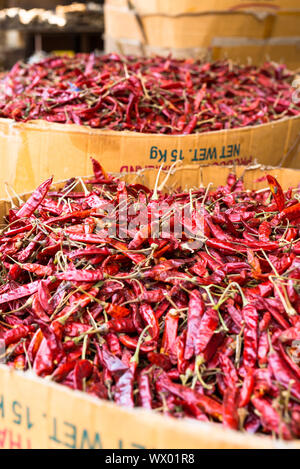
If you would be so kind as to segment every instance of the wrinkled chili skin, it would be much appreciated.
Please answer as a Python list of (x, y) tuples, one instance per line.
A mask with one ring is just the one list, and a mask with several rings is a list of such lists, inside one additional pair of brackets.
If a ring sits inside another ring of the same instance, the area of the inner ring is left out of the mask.
[[(230, 429), (258, 433), (288, 440), (299, 438), (300, 371), (298, 342), (300, 338), (300, 289), (298, 189), (283, 191), (275, 177), (265, 179), (270, 187), (258, 192), (245, 190), (242, 179), (230, 174), (225, 185), (214, 189), (196, 188), (188, 192), (174, 189), (173, 193), (154, 192), (141, 184), (127, 184), (107, 174), (97, 161), (93, 160), (94, 177), (81, 191), (75, 179), (70, 180), (58, 191), (50, 191), (50, 179), (41, 185), (22, 207), (11, 209), (7, 220), (10, 224), (0, 232), (0, 341), (6, 345), (3, 358), (9, 366), (19, 370), (31, 369), (39, 376), (102, 399), (110, 400), (128, 408), (141, 407), (178, 418), (189, 418), (218, 424)], [(175, 214), (170, 210), (164, 216), (164, 223), (173, 228), (166, 239), (162, 230), (152, 236), (150, 219), (158, 216), (161, 201), (176, 206)], [(131, 222), (140, 203), (144, 203), (147, 209), (137, 231), (124, 222), (125, 200)], [(102, 216), (106, 209), (109, 223), (117, 225), (115, 234), (108, 236)], [(204, 236), (201, 243), (193, 238), (193, 228), (203, 226)], [(181, 128), (187, 132), (194, 126), (195, 120), (185, 119)], [(127, 122), (132, 122), (134, 102), (132, 97), (127, 112)], [(182, 221), (178, 215), (185, 205), (191, 208)], [(170, 82), (164, 82), (163, 89), (174, 89)], [(209, 89), (204, 86), (198, 100)], [(192, 108), (196, 110), (202, 105), (198, 101)], [(118, 213), (117, 222), (111, 215)]]
[[(22, 64), (18, 67), (14, 67), (1, 78), (0, 107), (0, 117), (12, 118), (18, 121), (41, 119), (52, 122), (81, 125), (119, 131), (126, 130), (145, 133), (184, 135), (264, 124), (280, 118), (299, 115), (300, 106), (292, 101), (294, 75), (282, 66), (270, 62), (259, 67), (234, 64), (230, 61), (220, 61), (205, 63), (198, 60), (181, 60), (168, 58), (166, 61), (160, 57), (143, 58), (125, 57), (114, 54), (100, 56), (93, 54), (78, 54), (74, 57), (49, 57), (38, 63), (30, 64)], [(101, 182), (107, 182), (106, 175), (94, 164), (95, 178)], [(281, 211), (282, 204), (274, 191)]]

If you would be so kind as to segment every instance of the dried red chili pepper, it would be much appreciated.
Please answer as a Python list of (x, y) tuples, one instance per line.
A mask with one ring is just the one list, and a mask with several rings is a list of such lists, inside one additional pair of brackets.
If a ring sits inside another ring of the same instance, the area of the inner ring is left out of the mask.
[(287, 440), (291, 439), (291, 433), (284, 422), (281, 420), (279, 415), (269, 402), (265, 399), (261, 397), (254, 397), (251, 401), (260, 414), (260, 417), (265, 428), (270, 432), (274, 432), (278, 435), (282, 435)]
[(224, 427), (230, 428), (236, 430), (238, 429), (239, 421), (237, 409), (237, 401), (238, 391), (236, 387), (229, 386), (226, 390), (224, 395), (223, 402), (223, 410), (222, 414)]
[(39, 206), (46, 196), (49, 189), (52, 183), (53, 179), (54, 178), (49, 178), (49, 179), (42, 183), (31, 196), (28, 200), (18, 211), (15, 216), (18, 218), (30, 217)]
[(268, 182), (278, 208), (278, 211), (281, 212), (283, 211), (285, 204), (285, 199), (283, 191), (280, 185), (276, 179), (268, 173), (267, 178)]
[(153, 398), (151, 393), (150, 384), (149, 373), (148, 375), (146, 371), (140, 373), (138, 378), (139, 396), (140, 403), (143, 408), (148, 409), (152, 409), (152, 404)]

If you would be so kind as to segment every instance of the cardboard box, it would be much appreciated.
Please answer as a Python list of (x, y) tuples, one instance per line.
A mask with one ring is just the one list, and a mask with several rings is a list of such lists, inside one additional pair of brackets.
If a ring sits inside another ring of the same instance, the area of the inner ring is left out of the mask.
[(133, 172), (146, 167), (158, 168), (162, 165), (167, 168), (177, 161), (186, 164), (206, 165), (247, 164), (257, 162), (267, 165), (300, 168), (300, 116), (258, 126), (198, 134), (179, 136), (108, 131), (75, 125), (55, 124), (44, 121), (33, 121), (29, 123), (17, 123), (9, 119), (0, 119), (0, 197), (6, 196), (5, 181), (19, 193), (32, 190), (51, 174), (58, 180), (81, 175), (85, 176), (91, 173), (90, 156), (100, 158), (106, 170), (119, 173)]
[[(299, 46), (300, 34), (300, 5), (296, 0), (284, 1), (276, 0), (254, 2), (227, 0), (219, 0), (198, 2), (194, 0), (182, 0), (169, 1), (152, 0), (145, 2), (138, 0), (106, 0), (104, 11), (105, 15), (105, 30), (106, 52), (121, 52), (125, 54), (135, 53), (140, 55), (149, 54), (156, 54), (166, 55), (171, 53), (175, 57), (189, 56), (198, 57), (214, 57), (218, 54), (220, 46), (229, 42), (234, 43), (234, 51), (229, 46), (220, 57), (228, 56), (233, 59), (239, 58), (244, 63), (250, 57), (253, 63), (259, 65), (268, 57), (275, 61), (279, 58), (291, 68), (297, 68), (300, 64), (300, 59), (293, 51), (292, 58), (289, 48), (295, 49)], [(254, 41), (265, 41), (260, 45), (260, 50), (253, 48), (249, 50), (249, 46), (255, 45)], [(214, 42), (219, 42), (219, 48)]]
[[(100, 400), (51, 382), (47, 379), (41, 379), (29, 372), (23, 373), (15, 371), (4, 365), (0, 365), (0, 448), (89, 448), (100, 449), (105, 448), (188, 449), (198, 448), (215, 449), (228, 448), (240, 449), (244, 448), (255, 449), (300, 449), (300, 441), (286, 443), (267, 437), (251, 435), (223, 429), (221, 425), (203, 423), (188, 419), (177, 420), (139, 409), (130, 410), (110, 402)], [(244, 175), (245, 187), (259, 189), (266, 186), (266, 182), (260, 180), (266, 171), (257, 165), (253, 167), (203, 167), (191, 165), (173, 171), (165, 190), (179, 185), (184, 188), (208, 184), (212, 182), (214, 186), (224, 184), (229, 173), (235, 171), (238, 177)], [(288, 169), (268, 168), (267, 172), (277, 177), (285, 190), (290, 186), (297, 186), (300, 180), (300, 171)], [(158, 172), (147, 168), (136, 174), (126, 174), (126, 179), (132, 181), (153, 184)], [(0, 205), (0, 223), (9, 210), (10, 202), (1, 200)], [(161, 179), (166, 176), (162, 172)]]

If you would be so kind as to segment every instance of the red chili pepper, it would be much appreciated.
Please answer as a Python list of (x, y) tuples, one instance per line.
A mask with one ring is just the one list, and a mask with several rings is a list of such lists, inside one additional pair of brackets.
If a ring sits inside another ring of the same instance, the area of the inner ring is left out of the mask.
[(130, 311), (127, 307), (109, 304), (108, 304), (106, 308), (106, 312), (111, 316), (114, 318), (124, 318), (130, 315)]
[(285, 204), (285, 199), (283, 191), (280, 185), (276, 179), (268, 173), (267, 178), (268, 182), (272, 193), (278, 208), (278, 211), (281, 212), (283, 211)]
[(91, 282), (97, 282), (103, 279), (103, 272), (98, 270), (99, 271), (77, 270), (73, 269), (75, 270), (71, 270), (59, 273), (55, 275), (57, 279), (62, 280), (72, 281)]
[(134, 372), (130, 369), (126, 370), (118, 380), (115, 390), (115, 401), (120, 405), (129, 408), (134, 408), (133, 390)]
[(27, 352), (29, 360), (31, 364), (34, 362), (35, 357), (43, 339), (43, 335), (40, 329), (38, 329), (33, 336), (27, 349)]
[(108, 344), (110, 351), (115, 355), (121, 357), (122, 353), (121, 345), (118, 336), (114, 333), (111, 332), (106, 335), (106, 340)]
[(140, 307), (139, 311), (141, 316), (145, 322), (146, 324), (150, 326), (150, 330), (149, 331), (151, 335), (153, 340), (157, 340), (159, 336), (160, 330), (157, 318), (156, 317), (153, 310), (150, 305), (146, 304), (142, 304)]
[(299, 400), (300, 396), (300, 381), (279, 355), (278, 353), (274, 351), (269, 355), (268, 360), (270, 369), (272, 372), (275, 379), (287, 389), (290, 387), (290, 393), (294, 396)]
[(196, 290), (191, 292), (190, 296), (188, 316), (188, 325), (184, 356), (185, 359), (188, 360), (195, 354), (196, 340), (199, 328), (201, 323), (201, 319), (204, 313), (205, 307), (201, 294)]
[(195, 352), (196, 356), (200, 355), (204, 351), (215, 332), (219, 324), (219, 319), (218, 314), (216, 310), (212, 308), (208, 308), (204, 313), (202, 317), (199, 329), (195, 339)]
[(259, 241), (267, 243), (270, 241), (270, 237), (272, 230), (272, 228), (270, 223), (266, 221), (264, 221), (260, 224), (259, 229)]
[(261, 366), (266, 365), (268, 361), (269, 345), (269, 338), (267, 333), (263, 332), (260, 336), (258, 344), (258, 354), (257, 352), (259, 364)]
[(28, 337), (28, 336), (34, 329), (30, 326), (25, 326), (21, 325), (17, 327), (6, 332), (4, 335), (5, 346), (7, 347), (12, 344), (18, 342), (20, 339)]
[(282, 220), (287, 219), (291, 221), (296, 219), (299, 218), (300, 218), (300, 203), (296, 203), (298, 204), (295, 204), (286, 208), (280, 213), (279, 220)]
[(166, 371), (168, 371), (172, 368), (172, 364), (168, 356), (162, 353), (150, 352), (147, 355), (147, 357), (151, 364), (154, 364), (159, 367)]
[(249, 304), (244, 307), (242, 312), (245, 324), (244, 335), (244, 345), (243, 360), (243, 364), (247, 370), (255, 367), (257, 358), (258, 338), (258, 314), (256, 309)]
[(45, 376), (52, 373), (54, 369), (54, 366), (52, 353), (49, 347), (45, 338), (44, 337), (36, 354), (33, 365), (33, 369), (39, 377), (40, 376)]
[(25, 263), (20, 266), (22, 269), (35, 274), (36, 276), (40, 277), (49, 276), (52, 274), (53, 270), (54, 269), (50, 266), (46, 266), (38, 264)]
[(31, 196), (25, 204), (20, 208), (16, 214), (17, 219), (18, 218), (23, 218), (27, 217), (29, 218), (39, 206), (46, 196), (49, 189), (52, 183), (53, 179), (54, 178), (49, 178), (49, 179), (42, 183)]
[(239, 419), (237, 409), (237, 401), (238, 391), (236, 387), (227, 387), (224, 395), (223, 402), (223, 409), (222, 414), (223, 420), (223, 424), (225, 427), (237, 430), (239, 423)]
[(173, 383), (166, 375), (162, 375), (158, 380), (163, 390), (167, 391), (179, 397), (185, 401), (189, 404), (194, 404), (198, 406), (204, 410), (208, 414), (215, 418), (220, 420), (222, 416), (222, 406), (215, 400), (207, 396), (202, 395), (191, 389), (179, 384)]
[(97, 181), (103, 183), (112, 181), (112, 178), (106, 173), (101, 165), (96, 159), (92, 158), (91, 159), (93, 167), (93, 170), (95, 178)]
[(53, 310), (51, 303), (51, 296), (47, 283), (47, 281), (43, 280), (39, 282), (37, 294), (39, 302), (44, 311), (50, 314), (54, 311)]
[(104, 348), (102, 354), (102, 359), (105, 367), (113, 374), (119, 374), (125, 372), (128, 368), (121, 360), (106, 350)]
[(7, 293), (3, 293), (0, 297), (0, 304), (7, 303), (14, 300), (29, 296), (36, 292), (38, 290), (39, 282), (40, 281), (35, 281), (31, 283), (23, 286), (20, 286), (13, 290)]
[(75, 367), (76, 363), (75, 361), (68, 361), (64, 363), (62, 363), (57, 367), (52, 375), (52, 379), (57, 382), (60, 382), (64, 380)]
[[(138, 339), (133, 337), (130, 337), (124, 334), (125, 335), (120, 336), (119, 338), (120, 342), (128, 348), (132, 350), (136, 350), (138, 343)], [(140, 346), (140, 351), (144, 353), (147, 353), (152, 351), (156, 349), (156, 344), (151, 341), (151, 342), (148, 343), (146, 342)]]
[(165, 326), (163, 334), (162, 345), (160, 352), (170, 356), (171, 360), (174, 358), (174, 352), (178, 329), (179, 316), (172, 310), (167, 313), (165, 317)]
[(290, 440), (292, 437), (290, 432), (285, 423), (281, 420), (279, 415), (269, 402), (265, 399), (261, 397), (254, 397), (251, 401), (260, 414), (260, 417), (265, 428), (270, 432), (274, 432), (280, 436), (282, 435), (285, 439)]
[(279, 344), (279, 350), (282, 357), (284, 359), (291, 369), (300, 380), (300, 369), (298, 365), (293, 360), (286, 352), (282, 344)]
[(106, 324), (107, 328), (117, 332), (134, 333), (136, 330), (135, 326), (132, 319), (130, 318), (119, 318), (117, 319), (113, 319), (107, 322)]
[(138, 381), (139, 391), (139, 398), (141, 406), (146, 409), (152, 409), (152, 402), (153, 398), (151, 392), (149, 376), (146, 372), (141, 372), (139, 375)]
[(42, 233), (38, 233), (34, 240), (30, 242), (26, 248), (22, 250), (22, 251), (18, 256), (18, 261), (21, 263), (23, 263), (29, 259), (35, 251), (39, 241), (41, 241), (44, 237), (45, 235)]
[(254, 376), (254, 369), (249, 369), (244, 379), (243, 385), (240, 391), (239, 402), (239, 407), (245, 407), (249, 404), (253, 390), (255, 381)]

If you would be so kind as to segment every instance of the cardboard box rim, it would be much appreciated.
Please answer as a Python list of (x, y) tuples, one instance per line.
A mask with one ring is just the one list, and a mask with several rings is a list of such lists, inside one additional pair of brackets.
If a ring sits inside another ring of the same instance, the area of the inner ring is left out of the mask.
[[(85, 394), (81, 391), (69, 389), (68, 387), (49, 381), (34, 375), (30, 372), (24, 372), (13, 370), (0, 363), (0, 379), (3, 374), (14, 375), (14, 379), (18, 379), (22, 382), (29, 381), (37, 386), (43, 386), (67, 398), (88, 402), (91, 406), (104, 407), (109, 409), (113, 412), (119, 412), (125, 416), (134, 416), (140, 418), (141, 421), (149, 422), (154, 425), (159, 425), (166, 426), (166, 430), (171, 429), (175, 429), (184, 435), (190, 435), (197, 432), (200, 438), (213, 438), (217, 441), (225, 442), (225, 448), (230, 449), (237, 445), (239, 449), (247, 448), (252, 449), (300, 449), (300, 440), (294, 440), (287, 442), (280, 440), (274, 440), (270, 437), (262, 435), (254, 435), (240, 432), (224, 428), (219, 424), (201, 422), (188, 418), (180, 420), (158, 414), (153, 411), (140, 408), (129, 409), (118, 405), (113, 402), (104, 400)], [(171, 449), (158, 446), (152, 449)], [(184, 441), (180, 449), (185, 449)], [(216, 446), (214, 449), (221, 449)]]
[[(232, 448), (239, 448), (300, 449), (300, 440), (294, 440), (290, 442), (285, 442), (281, 440), (274, 440), (270, 437), (261, 435), (252, 435), (222, 428), (220, 424), (198, 422), (191, 419), (178, 420), (168, 417), (156, 414), (153, 412), (138, 408), (132, 409), (128, 409), (121, 407), (114, 403), (89, 396), (83, 392), (71, 390), (64, 386), (38, 377), (30, 372), (22, 372), (10, 369), (4, 365), (0, 365), (0, 379), (13, 381), (17, 380), (21, 387), (24, 380), (29, 381), (37, 386), (49, 387), (49, 393), (53, 392), (61, 395), (63, 399), (68, 397), (80, 402), (84, 401), (90, 403), (91, 407), (96, 406), (100, 409), (104, 407), (113, 413), (120, 413), (124, 418), (134, 416), (139, 419), (139, 423), (149, 425), (154, 427), (156, 425), (161, 428), (165, 426), (166, 431), (172, 429), (182, 436), (182, 447), (184, 450), (184, 438), (193, 435), (197, 434), (201, 448), (204, 442), (210, 440), (210, 446), (213, 440), (216, 442), (216, 449), (221, 447)], [(263, 175), (266, 170), (273, 172), (282, 173), (283, 177), (286, 173), (290, 174), (295, 173), (300, 183), (300, 170), (296, 170), (288, 168), (271, 167), (259, 165), (254, 165), (250, 166), (238, 166), (214, 167), (214, 176), (217, 181), (221, 173), (228, 173), (233, 170), (247, 175), (247, 171), (261, 172)], [(204, 172), (213, 166), (182, 165), (181, 167), (174, 169), (173, 174), (190, 170)], [(9, 203), (8, 199), (0, 199), (0, 217), (4, 216)], [(65, 181), (59, 181), (53, 184), (54, 187), (60, 187)], [(156, 171), (148, 168), (140, 171), (150, 173)], [(21, 197), (28, 198), (31, 193), (21, 194)], [(126, 178), (136, 176), (132, 174), (123, 176)]]
[[(166, 169), (161, 169), (161, 177), (167, 174), (171, 176), (188, 171), (200, 172), (201, 178), (208, 169), (213, 168), (214, 173), (213, 177), (217, 180), (212, 187), (215, 187), (220, 184), (219, 181), (221, 173), (225, 173), (226, 177), (232, 170), (239, 178), (241, 173), (243, 178), (252, 172), (261, 172), (265, 174), (266, 170), (271, 173), (277, 172), (277, 178), (279, 173), (288, 173), (291, 175), (297, 175), (299, 178), (299, 185), (300, 183), (300, 169), (288, 168), (256, 163), (249, 165), (233, 165), (215, 166), (210, 164), (202, 165), (178, 163), (180, 164), (176, 166), (170, 171)], [(135, 177), (134, 182), (138, 178), (142, 179), (145, 174), (158, 174), (157, 170), (152, 168), (146, 167), (134, 173), (123, 173), (108, 171), (108, 173), (127, 181)], [(69, 180), (66, 179), (55, 181), (55, 178), (50, 188), (60, 188)], [(2, 208), (3, 203), (10, 203), (10, 199), (6, 198), (0, 197), (0, 222), (1, 224)], [(26, 200), (30, 197), (34, 190), (23, 192), (18, 194), (18, 196)], [(289, 183), (285, 184), (282, 180), (281, 184), (284, 190), (286, 190), (290, 187)], [(83, 176), (80, 178), (84, 181), (91, 179), (91, 175), (89, 176)], [(18, 203), (18, 199), (16, 197), (12, 197), (13, 202)], [(101, 163), (100, 156), (97, 160)], [(266, 186), (265, 181), (263, 186)]]

